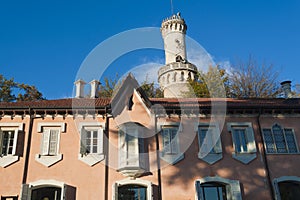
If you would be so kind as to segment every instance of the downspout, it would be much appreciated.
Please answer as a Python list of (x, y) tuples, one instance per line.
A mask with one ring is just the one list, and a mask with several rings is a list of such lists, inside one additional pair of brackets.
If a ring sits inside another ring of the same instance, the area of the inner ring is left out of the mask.
[[(105, 131), (104, 131), (106, 138), (105, 149), (106, 149), (105, 154), (106, 154), (105, 161), (105, 181), (104, 196), (105, 200), (108, 200), (108, 198), (109, 184), (108, 186), (109, 178), (109, 119), (113, 117), (112, 116), (108, 116), (107, 110), (109, 109), (106, 106), (105, 108), (105, 116), (106, 120), (105, 127)], [(112, 192), (114, 192), (113, 190)]]
[(32, 133), (33, 128), (33, 124), (34, 118), (32, 114), (32, 110), (29, 106), (28, 112), (29, 112), (30, 119), (28, 133), (27, 140), (27, 144), (25, 157), (24, 166), (22, 182), (22, 184), (26, 184), (27, 180), (28, 170), (29, 161), (31, 145)]
[(258, 130), (260, 135), (260, 139), (262, 143), (262, 157), (265, 165), (265, 169), (267, 178), (268, 184), (270, 188), (270, 194), (273, 200), (274, 198), (275, 200), (274, 190), (270, 174), (270, 171), (267, 158), (266, 153), (266, 151), (263, 139), (263, 135), (260, 122), (260, 117), (262, 112), (262, 108), (259, 109), (259, 114), (257, 118), (257, 122), (259, 130)]
[(160, 152), (159, 145), (159, 138), (157, 126), (157, 117), (155, 113), (155, 133), (156, 145), (157, 167), (158, 171), (157, 169), (158, 177), (158, 200), (162, 200), (162, 189), (161, 182), (162, 184), (161, 177), (160, 159), (159, 150)]

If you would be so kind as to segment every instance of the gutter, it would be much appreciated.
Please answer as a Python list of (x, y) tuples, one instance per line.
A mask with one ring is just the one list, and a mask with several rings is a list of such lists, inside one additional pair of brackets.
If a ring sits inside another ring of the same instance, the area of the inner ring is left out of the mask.
[(262, 153), (261, 151), (262, 156), (265, 166), (266, 175), (268, 184), (270, 188), (270, 194), (272, 199), (275, 199), (275, 194), (273, 186), (272, 181), (270, 174), (270, 170), (266, 154), (266, 151), (263, 139), (263, 135), (260, 122), (260, 117), (262, 112), (262, 108), (260, 108), (259, 111), (259, 115), (257, 117), (257, 122), (259, 130), (258, 130), (259, 132), (261, 141), (263, 146), (262, 149)]

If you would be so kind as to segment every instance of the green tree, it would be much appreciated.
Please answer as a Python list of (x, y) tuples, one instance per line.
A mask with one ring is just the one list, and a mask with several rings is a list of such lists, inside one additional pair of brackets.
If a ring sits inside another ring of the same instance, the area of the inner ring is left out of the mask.
[(0, 102), (5, 102), (24, 101), (31, 101), (44, 99), (42, 93), (38, 91), (36, 87), (26, 84), (22, 83), (18, 83), (13, 80), (13, 78), (9, 79), (5, 78), (4, 76), (0, 74)]
[(199, 71), (195, 80), (188, 80), (190, 87), (189, 86), (189, 91), (184, 93), (184, 96), (189, 97), (196, 97), (205, 98), (216, 97), (225, 98), (227, 95), (229, 90), (228, 85), (228, 76), (225, 70), (220, 68), (219, 66), (210, 66), (207, 72)]

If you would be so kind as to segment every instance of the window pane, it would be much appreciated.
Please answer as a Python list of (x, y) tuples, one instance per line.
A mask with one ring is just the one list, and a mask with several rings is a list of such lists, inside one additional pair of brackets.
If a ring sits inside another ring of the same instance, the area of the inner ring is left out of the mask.
[(234, 129), (233, 134), (234, 134), (234, 138), (235, 148), (236, 152), (247, 152), (248, 150), (247, 145), (246, 130), (244, 129)]
[(294, 136), (292, 129), (285, 129), (286, 142), (288, 147), (289, 152), (292, 153), (297, 153), (297, 149)]
[(225, 200), (227, 199), (226, 194), (226, 186), (222, 184), (214, 182), (210, 182), (212, 183), (207, 183), (201, 184), (201, 186), (203, 193), (203, 199), (206, 200)]
[(273, 130), (274, 138), (277, 150), (277, 153), (287, 153), (287, 150), (284, 137), (282, 130), (280, 127), (280, 126), (275, 125), (274, 127), (273, 125)]
[(123, 185), (125, 186), (120, 186), (118, 189), (118, 200), (147, 200), (147, 188), (143, 186), (137, 185)]
[(31, 199), (32, 200), (45, 200), (43, 199), (52, 200), (60, 200), (61, 198), (61, 188), (53, 187), (43, 187), (45, 188), (41, 188), (32, 190)]
[(300, 187), (299, 182), (287, 181), (283, 181), (285, 182), (279, 182), (278, 185), (280, 193), (281, 200), (298, 200), (300, 196)]
[(274, 142), (272, 134), (271, 129), (263, 129), (264, 138), (268, 154), (269, 153), (276, 153), (275, 145)]

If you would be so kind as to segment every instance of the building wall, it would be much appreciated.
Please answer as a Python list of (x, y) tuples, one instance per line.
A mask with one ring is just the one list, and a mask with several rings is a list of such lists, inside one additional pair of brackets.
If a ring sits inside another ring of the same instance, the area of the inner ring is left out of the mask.
[[(281, 117), (265, 116), (259, 117), (255, 115), (242, 116), (232, 115), (226, 117), (224, 126), (220, 126), (223, 158), (213, 164), (209, 164), (198, 158), (199, 146), (194, 121), (209, 122), (210, 118), (186, 119), (171, 117), (158, 119), (158, 126), (162, 123), (173, 123), (182, 121), (182, 133), (180, 140), (187, 142), (188, 146), (181, 146), (185, 157), (174, 164), (167, 164), (163, 159), (158, 159), (159, 153), (156, 152), (155, 124), (151, 125), (146, 111), (140, 108), (136, 108), (131, 112), (138, 112), (141, 117), (134, 119), (144, 125), (148, 124), (147, 146), (149, 154), (149, 172), (135, 180), (150, 181), (153, 185), (155, 199), (158, 199), (158, 191), (161, 187), (162, 199), (194, 199), (196, 191), (195, 186), (195, 181), (205, 177), (220, 177), (241, 182), (242, 199), (272, 199), (267, 175), (268, 171), (272, 180), (284, 176), (300, 176), (297, 169), (300, 159), (297, 154), (289, 155), (266, 154), (268, 169), (264, 161), (263, 145), (260, 128), (269, 128), (276, 122), (283, 127), (294, 128), (298, 146), (300, 137), (298, 135), (300, 129), (297, 117)], [(119, 146), (118, 139), (119, 124), (112, 117), (108, 120), (100, 115), (97, 119), (79, 117), (74, 119), (71, 115), (65, 118), (58, 116), (54, 118), (49, 117), (34, 119), (28, 172), (25, 183), (31, 183), (54, 180), (67, 184), (76, 188), (76, 199), (112, 199), (115, 192), (114, 183), (128, 179), (118, 171), (118, 152)], [(108, 140), (104, 146), (106, 159), (92, 166), (87, 165), (78, 159), (80, 147), (80, 138), (77, 124), (91, 120), (104, 123), (109, 122)], [(4, 168), (0, 168), (1, 179), (0, 192), (1, 196), (20, 195), (24, 168), (24, 164), (29, 124), (29, 117), (22, 119), (18, 117), (12, 118), (5, 117), (0, 120), (1, 123), (13, 122), (24, 123), (24, 136), (23, 154), (18, 161)], [(60, 134), (59, 152), (63, 154), (62, 160), (48, 167), (36, 161), (36, 155), (39, 154), (42, 135), (38, 130), (38, 123), (55, 123), (66, 123), (66, 131)], [(250, 122), (254, 132), (256, 144), (256, 158), (246, 165), (232, 157), (233, 143), (231, 134), (225, 124), (234, 122)], [(162, 138), (159, 137), (159, 146), (162, 151)], [(161, 167), (159, 171), (157, 167), (157, 159)], [(159, 180), (159, 173), (161, 174), (161, 184)]]

